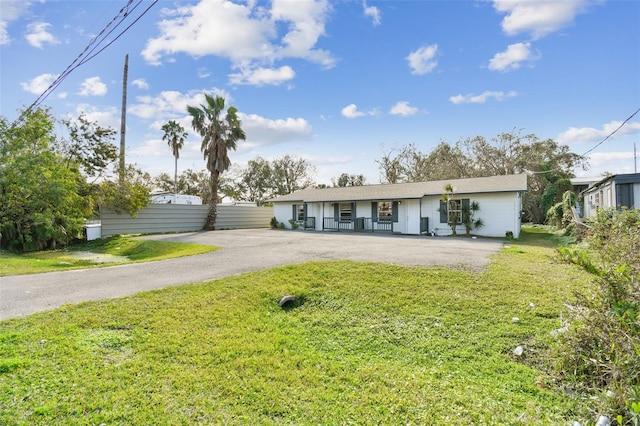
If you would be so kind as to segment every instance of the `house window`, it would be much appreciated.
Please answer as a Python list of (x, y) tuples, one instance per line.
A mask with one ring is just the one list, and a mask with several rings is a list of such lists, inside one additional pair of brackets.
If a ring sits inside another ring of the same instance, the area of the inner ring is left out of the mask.
[(388, 201), (383, 201), (385, 202), (377, 202), (378, 210), (377, 212), (378, 220), (383, 221), (391, 221), (392, 219), (392, 202)]
[(293, 219), (297, 221), (304, 221), (304, 204), (297, 204), (293, 205)]
[(340, 203), (339, 206), (339, 216), (340, 220), (351, 220), (352, 216), (352, 207), (351, 203)]
[(462, 208), (463, 204), (470, 202), (468, 199), (460, 200), (462, 199), (453, 199), (446, 202), (441, 199), (439, 208), (440, 214), (440, 223), (449, 223), (454, 221), (459, 224), (462, 223)]
[(462, 200), (458, 199), (453, 199), (455, 200), (450, 200), (448, 204), (449, 208), (448, 215), (449, 213), (449, 222), (453, 223), (455, 219), (455, 223), (462, 223)]

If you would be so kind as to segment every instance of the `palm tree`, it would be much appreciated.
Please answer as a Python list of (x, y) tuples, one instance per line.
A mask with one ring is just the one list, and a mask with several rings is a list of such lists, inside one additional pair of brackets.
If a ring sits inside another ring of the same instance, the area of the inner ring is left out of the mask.
[(175, 158), (174, 183), (174, 193), (177, 194), (178, 192), (177, 188), (178, 184), (177, 173), (177, 161), (179, 157), (179, 150), (183, 147), (185, 139), (188, 137), (188, 134), (182, 126), (175, 121), (171, 120), (160, 128), (164, 131), (163, 140), (167, 141), (172, 150), (173, 155)]
[(241, 127), (241, 123), (237, 116), (237, 108), (230, 106), (224, 115), (225, 99), (219, 96), (214, 97), (205, 93), (206, 103), (199, 107), (187, 106), (187, 111), (191, 115), (193, 128), (202, 138), (201, 150), (203, 153), (207, 168), (211, 174), (211, 198), (209, 210), (204, 228), (206, 230), (214, 230), (217, 217), (218, 187), (220, 174), (229, 169), (231, 162), (228, 156), (228, 149), (236, 150), (237, 141), (246, 139), (246, 135)]

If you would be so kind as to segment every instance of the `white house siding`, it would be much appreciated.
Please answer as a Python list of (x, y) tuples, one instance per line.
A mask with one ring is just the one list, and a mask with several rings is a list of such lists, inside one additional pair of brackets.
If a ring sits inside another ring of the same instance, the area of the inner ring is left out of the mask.
[[(482, 219), (484, 226), (478, 229), (472, 230), (472, 234), (489, 237), (505, 237), (507, 232), (511, 232), (515, 238), (519, 237), (520, 227), (521, 198), (516, 192), (510, 193), (472, 194), (470, 195), (460, 194), (453, 197), (461, 199), (468, 198), (471, 202), (476, 201), (479, 205), (479, 210), (473, 217)], [(423, 217), (428, 216), (430, 231), (435, 230), (437, 235), (451, 235), (451, 229), (446, 222), (440, 223), (440, 198), (431, 196), (423, 198), (422, 211)], [(457, 234), (462, 234), (466, 232), (464, 225), (458, 225), (456, 229)]]
[[(595, 188), (589, 189), (585, 192), (584, 201), (584, 217), (592, 217), (596, 215), (598, 209), (613, 209), (617, 208), (617, 198), (615, 182), (613, 181), (608, 181)], [(640, 183), (633, 183), (634, 208), (640, 208)]]
[[(471, 202), (477, 201), (481, 209), (476, 213), (475, 218), (481, 218), (484, 223), (484, 227), (471, 231), (475, 235), (493, 237), (504, 237), (507, 233), (511, 232), (515, 238), (519, 238), (520, 228), (521, 196), (514, 192), (508, 193), (475, 194), (471, 195), (460, 194), (458, 198), (469, 198)], [(445, 223), (440, 223), (440, 196), (429, 196), (419, 200), (412, 199), (406, 200), (401, 200), (398, 206), (398, 221), (393, 223), (393, 233), (420, 235), (421, 218), (428, 217), (429, 223), (428, 233), (435, 229), (436, 235), (451, 235), (451, 228)], [(333, 217), (333, 203), (307, 203), (307, 217), (315, 217), (315, 229), (319, 231), (323, 230), (323, 217)], [(289, 221), (292, 217), (292, 205), (297, 203), (274, 203), (274, 214), (276, 219), (290, 229), (291, 225)], [(355, 218), (371, 218), (371, 201), (360, 201), (356, 203)], [(465, 226), (458, 225), (457, 230), (458, 234), (465, 234)], [(370, 221), (366, 224), (369, 231), (371, 225)]]
[(494, 194), (478, 194), (473, 197), (471, 201), (477, 201), (480, 209), (474, 217), (482, 219), (484, 223), (483, 227), (473, 232), (479, 235), (493, 237), (504, 237), (509, 232), (513, 233), (514, 238), (518, 238), (520, 233), (520, 220), (522, 207), (521, 198), (517, 193), (496, 193)]
[(277, 221), (283, 223), (286, 228), (291, 228), (289, 221), (292, 217), (292, 203), (274, 203), (274, 215)]

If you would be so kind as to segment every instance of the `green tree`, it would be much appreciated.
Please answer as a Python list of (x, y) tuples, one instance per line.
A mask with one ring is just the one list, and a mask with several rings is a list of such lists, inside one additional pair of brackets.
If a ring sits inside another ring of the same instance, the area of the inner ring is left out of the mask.
[(209, 204), (212, 198), (210, 180), (210, 175), (206, 169), (204, 169), (197, 171), (191, 169), (187, 169), (180, 174), (179, 181), (179, 187), (182, 193), (189, 195), (193, 195), (201, 197), (204, 204)]
[(201, 150), (203, 153), (207, 168), (211, 175), (211, 202), (204, 229), (214, 230), (217, 217), (218, 187), (220, 174), (229, 169), (231, 162), (228, 155), (228, 149), (235, 150), (238, 141), (246, 139), (246, 135), (241, 127), (241, 123), (237, 116), (237, 109), (231, 105), (224, 115), (225, 102), (224, 98), (219, 96), (213, 97), (205, 93), (206, 103), (199, 107), (187, 106), (187, 111), (191, 115), (193, 128), (202, 138)]
[(382, 160), (377, 160), (384, 181), (391, 183), (455, 179), (527, 173), (529, 190), (524, 196), (523, 205), (526, 220), (536, 223), (544, 223), (548, 208), (560, 201), (563, 193), (570, 184), (569, 179), (574, 176), (573, 170), (578, 167), (586, 167), (585, 158), (569, 151), (569, 148), (550, 139), (542, 140), (532, 134), (522, 135), (516, 130), (499, 134), (490, 141), (481, 136), (458, 141), (454, 146), (442, 141), (429, 153), (422, 153), (412, 144), (384, 154)]
[(392, 149), (384, 153), (382, 159), (376, 160), (381, 171), (381, 182), (386, 183), (397, 183), (455, 179), (469, 177), (474, 171), (470, 164), (470, 160), (458, 146), (452, 146), (445, 142), (440, 142), (430, 153), (423, 153), (413, 144), (409, 144), (400, 148)]
[(361, 173), (360, 175), (343, 173), (336, 179), (332, 179), (332, 184), (333, 182), (334, 187), (361, 186), (366, 185), (366, 178)]
[(637, 425), (640, 421), (640, 402), (638, 397), (640, 390), (640, 306), (640, 209), (624, 209), (620, 211), (612, 209), (600, 209), (595, 218), (591, 218), (585, 231), (585, 238), (579, 246), (559, 248), (564, 258), (582, 266), (593, 274), (594, 280), (592, 285), (578, 291), (566, 311), (567, 329), (559, 338), (557, 371), (563, 379), (573, 379), (578, 386), (572, 385), (590, 396), (606, 396), (606, 398), (591, 398), (597, 403), (599, 411), (618, 414), (617, 425)]
[(178, 194), (178, 186), (177, 163), (179, 156), (180, 149), (182, 149), (185, 140), (188, 136), (188, 134), (182, 126), (178, 122), (171, 120), (162, 126), (162, 129), (164, 133), (163, 140), (167, 142), (171, 149), (175, 160), (174, 175), (174, 193)]
[(181, 190), (181, 186), (177, 184), (177, 181), (174, 181), (168, 173), (163, 172), (158, 175), (152, 179), (152, 188), (157, 191), (166, 192), (176, 191), (176, 186), (178, 186), (178, 190)]
[(62, 124), (67, 128), (68, 137), (61, 139), (57, 149), (64, 158), (66, 158), (67, 166), (74, 164), (78, 164), (81, 170), (87, 178), (95, 180), (105, 176), (109, 166), (115, 163), (118, 158), (118, 151), (116, 146), (111, 142), (115, 139), (116, 131), (108, 127), (107, 128), (99, 126), (97, 122), (91, 122), (82, 114), (76, 119), (72, 119), (62, 120)]
[(256, 202), (259, 206), (274, 193), (273, 176), (273, 172), (270, 162), (260, 157), (254, 159), (249, 161), (246, 168), (242, 170), (234, 185), (234, 194), (236, 199), (244, 201)]
[(274, 195), (285, 195), (293, 192), (297, 190), (309, 187), (314, 184), (313, 174), (315, 173), (315, 167), (305, 159), (293, 157), (288, 154), (282, 157), (274, 159), (271, 164), (272, 174), (272, 183), (274, 190)]
[(462, 222), (465, 227), (466, 234), (467, 236), (471, 235), (471, 230), (481, 228), (484, 224), (483, 219), (474, 217), (480, 209), (478, 201), (473, 201), (467, 204), (463, 203), (461, 209)]
[(455, 204), (461, 201), (454, 199), (455, 194), (455, 190), (452, 184), (447, 183), (444, 188), (445, 192), (442, 196), (442, 200), (445, 206), (447, 215), (447, 222), (450, 227), (452, 231), (452, 235), (457, 236), (457, 226), (460, 221), (460, 208)]
[(77, 190), (84, 182), (80, 172), (81, 162), (63, 157), (57, 149), (56, 137), (54, 133), (54, 120), (47, 108), (38, 108), (26, 113), (24, 119), (18, 126), (10, 127), (4, 117), (0, 118), (0, 200), (0, 247), (18, 251), (28, 251), (60, 247), (81, 235), (84, 219), (90, 215), (93, 209), (93, 198), (80, 195)]
[(138, 212), (149, 205), (151, 201), (150, 195), (153, 184), (150, 175), (130, 164), (125, 167), (124, 173), (120, 173), (119, 166), (115, 166), (114, 175), (122, 177), (122, 181), (118, 180), (105, 180), (98, 185), (95, 191), (95, 196), (100, 207), (110, 209), (118, 213), (126, 212), (130, 217), (135, 218)]
[(568, 190), (563, 193), (562, 200), (550, 207), (547, 211), (547, 220), (559, 229), (566, 229), (573, 223), (573, 209), (576, 204), (576, 195), (572, 190)]

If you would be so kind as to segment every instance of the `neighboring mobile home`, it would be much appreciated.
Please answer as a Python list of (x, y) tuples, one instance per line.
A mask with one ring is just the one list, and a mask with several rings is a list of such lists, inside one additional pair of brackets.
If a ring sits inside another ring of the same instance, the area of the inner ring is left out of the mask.
[[(479, 208), (474, 217), (482, 219), (484, 226), (471, 232), (475, 235), (491, 237), (519, 236), (521, 224), (522, 196), (527, 190), (527, 175), (519, 174), (477, 178), (394, 184), (386, 184), (316, 189), (305, 189), (273, 199), (275, 219), (291, 229), (291, 221), (305, 229), (321, 231), (341, 231), (388, 232), (419, 235), (423, 234), (450, 235), (452, 230), (447, 223), (447, 211), (442, 199), (446, 183), (454, 186), (453, 205), (460, 209), (469, 203), (478, 202)], [(459, 234), (465, 234), (465, 227), (461, 222), (456, 229)]]
[(632, 174), (620, 174), (607, 177), (592, 185), (581, 193), (584, 200), (584, 217), (592, 217), (596, 215), (598, 209), (607, 209), (611, 208), (620, 209), (624, 207), (631, 209), (640, 208), (640, 173), (634, 173)]

